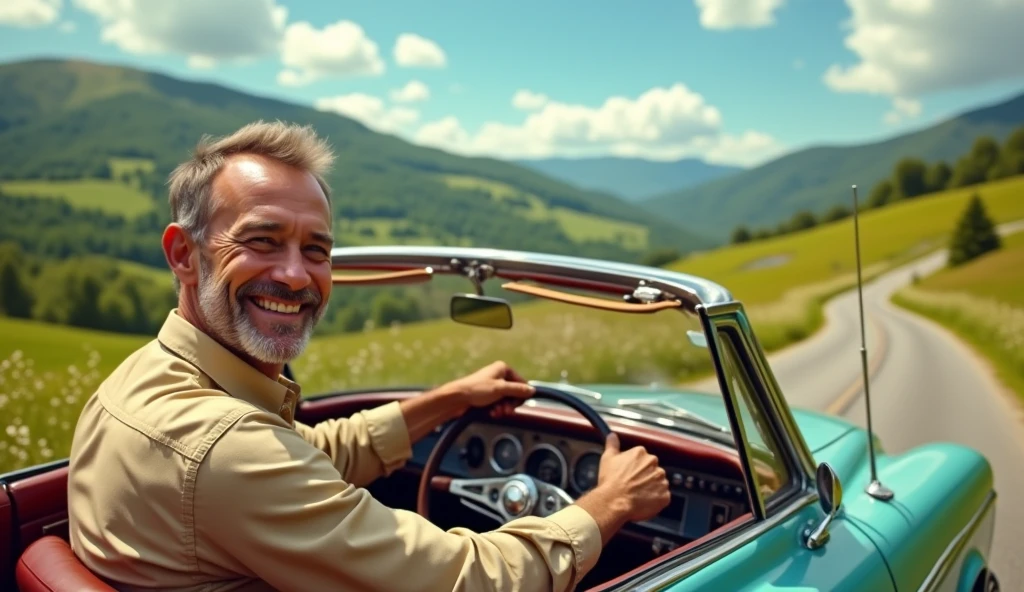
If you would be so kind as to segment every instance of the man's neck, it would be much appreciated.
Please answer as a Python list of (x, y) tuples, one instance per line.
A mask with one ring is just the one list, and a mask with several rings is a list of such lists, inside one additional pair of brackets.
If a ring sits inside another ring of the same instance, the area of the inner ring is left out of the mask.
[(264, 362), (256, 359), (228, 343), (209, 328), (199, 313), (198, 301), (183, 291), (179, 299), (178, 308), (178, 314), (203, 333), (216, 341), (226, 349), (245, 362), (273, 380), (277, 380), (283, 371), (283, 365)]

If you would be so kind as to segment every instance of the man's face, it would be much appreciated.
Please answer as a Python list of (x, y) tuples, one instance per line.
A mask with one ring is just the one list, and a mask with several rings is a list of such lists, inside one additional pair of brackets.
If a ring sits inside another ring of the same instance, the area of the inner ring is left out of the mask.
[(221, 342), (259, 361), (278, 364), (292, 360), (302, 352), (327, 305), (331, 289), (330, 238), (331, 217), (327, 200), (313, 176), (268, 158), (244, 155), (230, 158), (214, 181), (207, 246), (200, 249), (200, 276), (198, 290), (200, 313), (208, 327)]

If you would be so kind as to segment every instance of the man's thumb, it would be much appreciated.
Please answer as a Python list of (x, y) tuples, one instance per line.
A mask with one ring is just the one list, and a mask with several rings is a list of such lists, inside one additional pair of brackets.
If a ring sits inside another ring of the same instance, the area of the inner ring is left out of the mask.
[(606, 438), (605, 454), (614, 454), (620, 452), (620, 442), (617, 434), (613, 432)]

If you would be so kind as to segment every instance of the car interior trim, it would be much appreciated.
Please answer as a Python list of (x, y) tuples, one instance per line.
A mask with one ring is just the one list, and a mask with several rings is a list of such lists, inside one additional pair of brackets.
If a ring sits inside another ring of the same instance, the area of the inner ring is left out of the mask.
[(678, 308), (683, 304), (675, 300), (666, 300), (649, 303), (638, 303), (591, 297), (559, 291), (517, 282), (509, 282), (502, 285), (502, 289), (571, 304), (604, 310), (618, 312), (645, 314), (653, 313), (668, 309)]
[(358, 285), (397, 284), (422, 283), (433, 279), (433, 268), (426, 267), (413, 269), (371, 274), (360, 274), (356, 275), (332, 273), (332, 284)]

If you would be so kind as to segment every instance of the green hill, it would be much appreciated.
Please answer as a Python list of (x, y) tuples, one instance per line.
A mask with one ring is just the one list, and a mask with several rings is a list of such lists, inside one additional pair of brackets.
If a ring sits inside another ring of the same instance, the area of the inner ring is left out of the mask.
[(967, 112), (931, 127), (878, 142), (853, 146), (828, 146), (814, 147), (789, 154), (758, 167), (704, 184), (655, 197), (641, 203), (644, 207), (668, 220), (685, 221), (688, 225), (725, 240), (731, 230), (741, 223), (752, 227), (773, 226), (787, 220), (798, 210), (809, 210), (819, 215), (835, 204), (849, 205), (849, 187), (855, 184), (867, 191), (889, 176), (897, 162), (904, 157), (917, 157), (929, 163), (944, 159), (952, 168), (958, 158), (969, 152), (978, 137), (989, 136), (1000, 142), (1024, 122), (1024, 93), (1004, 102)]
[(253, 120), (282, 120), (311, 124), (332, 143), (338, 155), (335, 171), (327, 178), (336, 192), (335, 205), (342, 243), (421, 242), (517, 248), (633, 260), (654, 249), (673, 248), (684, 252), (708, 246), (711, 242), (610, 195), (582, 190), (520, 166), (492, 159), (459, 157), (437, 150), (416, 146), (395, 137), (376, 133), (352, 119), (303, 106), (254, 96), (212, 84), (190, 82), (139, 70), (79, 61), (39, 60), (0, 65), (0, 190), (9, 195), (47, 195), (129, 216), (139, 215), (139, 204), (96, 204), (96, 195), (69, 181), (121, 183), (149, 194), (159, 215), (166, 211), (164, 178), (186, 156), (202, 134), (224, 135)]

